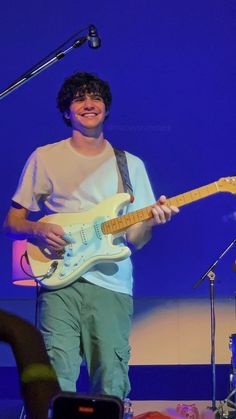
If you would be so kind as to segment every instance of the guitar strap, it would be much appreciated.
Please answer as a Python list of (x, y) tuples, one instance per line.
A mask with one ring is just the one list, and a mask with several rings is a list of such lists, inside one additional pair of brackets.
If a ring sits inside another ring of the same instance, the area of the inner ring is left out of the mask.
[(114, 152), (115, 154), (118, 167), (121, 177), (124, 191), (130, 194), (133, 200), (133, 190), (130, 178), (129, 173), (128, 165), (125, 151), (123, 150), (118, 149), (114, 148)]

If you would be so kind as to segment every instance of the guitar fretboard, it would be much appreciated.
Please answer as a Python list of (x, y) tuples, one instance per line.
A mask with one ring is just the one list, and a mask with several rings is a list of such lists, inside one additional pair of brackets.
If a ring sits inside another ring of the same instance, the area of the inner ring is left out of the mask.
[(168, 205), (174, 205), (178, 207), (180, 207), (188, 204), (219, 192), (219, 190), (217, 182), (213, 182), (213, 183), (206, 185), (178, 195), (167, 200)]
[[(113, 234), (118, 233), (139, 222), (147, 220), (153, 218), (152, 210), (152, 206), (149, 206), (142, 209), (120, 216), (107, 221), (102, 224), (102, 230), (104, 234)], [(168, 199), (166, 200), (167, 205), (173, 205), (179, 207), (183, 206), (217, 193), (221, 191), (218, 186), (218, 182), (213, 182), (213, 183), (203, 186)]]

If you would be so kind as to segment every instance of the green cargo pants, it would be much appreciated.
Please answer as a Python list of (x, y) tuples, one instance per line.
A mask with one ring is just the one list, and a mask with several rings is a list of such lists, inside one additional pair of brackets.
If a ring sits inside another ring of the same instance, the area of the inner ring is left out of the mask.
[(42, 289), (39, 296), (39, 327), (43, 335), (50, 360), (56, 372), (63, 391), (76, 391), (76, 382), (78, 378), (82, 359), (85, 358), (91, 383), (91, 393), (114, 395), (124, 399), (130, 391), (130, 385), (128, 375), (128, 363), (130, 356), (129, 336), (131, 327), (131, 320), (133, 312), (133, 305), (132, 296), (108, 290), (90, 283), (81, 278), (69, 286), (55, 291)]

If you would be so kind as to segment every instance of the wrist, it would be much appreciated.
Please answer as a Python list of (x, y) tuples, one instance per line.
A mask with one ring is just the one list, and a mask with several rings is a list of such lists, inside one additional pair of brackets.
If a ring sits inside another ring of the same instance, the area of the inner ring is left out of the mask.
[(40, 236), (41, 227), (41, 223), (37, 221), (36, 222), (32, 221), (31, 224), (31, 232), (33, 237), (38, 238), (36, 237)]

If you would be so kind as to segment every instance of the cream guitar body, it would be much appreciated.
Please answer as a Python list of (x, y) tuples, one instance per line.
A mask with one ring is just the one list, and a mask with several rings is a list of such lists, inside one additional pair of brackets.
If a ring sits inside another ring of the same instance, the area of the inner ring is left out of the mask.
[[(61, 258), (39, 243), (28, 242), (27, 247), (28, 258), (36, 281), (45, 287), (51, 289), (58, 289), (70, 284), (99, 262), (119, 261), (128, 257), (131, 253), (130, 249), (123, 244), (113, 245), (113, 240), (118, 235), (108, 234), (103, 234), (102, 229), (103, 223), (115, 217), (120, 210), (130, 202), (130, 194), (121, 193), (109, 198), (87, 212), (81, 213), (59, 213), (46, 216), (39, 221), (44, 222), (48, 222), (61, 225), (63, 228), (67, 237), (71, 239), (72, 243), (66, 247), (64, 255)], [(118, 234), (123, 236), (123, 233)]]

